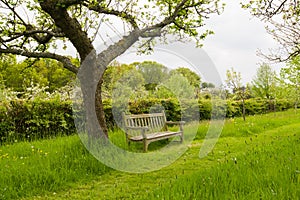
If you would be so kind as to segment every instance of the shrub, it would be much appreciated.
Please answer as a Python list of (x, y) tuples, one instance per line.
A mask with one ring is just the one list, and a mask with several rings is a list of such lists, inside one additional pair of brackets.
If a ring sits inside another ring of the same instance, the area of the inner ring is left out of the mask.
[(4, 104), (0, 105), (0, 114), (1, 118), (0, 123), (0, 142), (8, 141), (23, 140), (31, 140), (43, 138), (47, 138), (54, 137), (58, 135), (69, 135), (75, 132), (74, 119), (73, 121), (71, 102), (66, 101), (62, 102), (54, 99), (50, 100), (41, 100), (37, 99), (31, 101), (17, 100), (13, 100), (8, 104)]
[[(60, 98), (54, 98), (42, 100), (38, 98), (33, 99), (21, 100), (12, 99), (8, 101), (2, 101), (0, 104), (0, 143), (7, 142), (12, 142), (22, 140), (33, 140), (43, 138), (50, 138), (59, 135), (69, 135), (75, 133), (76, 129), (74, 123), (74, 115), (80, 115), (79, 111), (72, 111), (72, 101), (61, 101)], [(149, 98), (151, 99), (141, 99), (134, 101), (130, 101), (127, 105), (126, 111), (135, 114), (154, 112), (160, 112), (163, 108), (166, 113), (167, 120), (174, 121), (183, 120), (187, 122), (197, 120), (209, 120), (213, 116), (216, 118), (222, 118), (226, 113), (226, 117), (238, 117), (242, 115), (242, 102), (230, 100), (211, 100), (207, 99), (195, 100), (179, 100), (175, 98), (163, 99)], [(249, 99), (245, 101), (246, 114), (251, 115), (264, 113), (272, 111), (282, 111), (293, 107), (293, 103), (285, 99), (273, 101), (258, 99)], [(103, 100), (106, 121), (109, 128), (119, 125), (115, 121), (122, 121), (122, 109), (118, 109), (118, 105), (114, 105), (111, 100)]]

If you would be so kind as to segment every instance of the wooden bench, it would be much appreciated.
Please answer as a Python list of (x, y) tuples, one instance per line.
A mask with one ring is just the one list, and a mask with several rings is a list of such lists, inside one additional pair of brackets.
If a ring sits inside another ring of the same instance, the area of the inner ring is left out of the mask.
[[(160, 113), (143, 114), (133, 115), (127, 115), (123, 113), (124, 126), (125, 129), (126, 139), (129, 146), (131, 142), (143, 142), (144, 148), (144, 152), (147, 152), (148, 148), (148, 145), (152, 142), (169, 138), (179, 136), (181, 144), (183, 141), (183, 127), (184, 121), (174, 122), (166, 121), (166, 117), (164, 112)], [(169, 131), (167, 127), (170, 123), (171, 124), (179, 125), (179, 131)]]

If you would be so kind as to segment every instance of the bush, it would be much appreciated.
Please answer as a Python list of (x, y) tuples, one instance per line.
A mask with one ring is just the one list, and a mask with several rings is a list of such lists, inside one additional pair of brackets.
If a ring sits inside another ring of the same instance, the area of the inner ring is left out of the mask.
[[(72, 101), (62, 101), (58, 98), (43, 100), (37, 98), (32, 100), (17, 100), (13, 99), (9, 101), (2, 101), (0, 104), (0, 143), (7, 142), (12, 142), (22, 140), (33, 140), (43, 138), (50, 138), (59, 135), (69, 135), (76, 132), (73, 114), (81, 114), (72, 112)], [(242, 102), (230, 100), (211, 100), (207, 99), (195, 100), (183, 100), (179, 101), (175, 98), (163, 99), (150, 98), (152, 99), (141, 99), (129, 102), (127, 106), (128, 111), (133, 114), (137, 114), (153, 112), (160, 112), (163, 108), (166, 113), (167, 120), (174, 121), (184, 120), (188, 122), (198, 120), (209, 120), (213, 116), (216, 118), (223, 118), (225, 113), (227, 117), (238, 117), (242, 115)], [(251, 115), (264, 113), (272, 111), (282, 111), (293, 107), (293, 103), (285, 99), (273, 101), (258, 99), (249, 99), (245, 101), (246, 115)], [(122, 121), (122, 113), (118, 113), (118, 105), (114, 105), (111, 100), (103, 100), (104, 108), (107, 125), (110, 128), (117, 126), (116, 121)]]
[(8, 104), (4, 104), (0, 105), (0, 114), (1, 118), (0, 123), (0, 142), (8, 141), (23, 140), (31, 140), (43, 138), (49, 138), (54, 137), (58, 135), (69, 135), (75, 132), (74, 119), (73, 121), (71, 102), (67, 101), (63, 102), (53, 99), (51, 100), (31, 100), (33, 101), (15, 100), (12, 101)]

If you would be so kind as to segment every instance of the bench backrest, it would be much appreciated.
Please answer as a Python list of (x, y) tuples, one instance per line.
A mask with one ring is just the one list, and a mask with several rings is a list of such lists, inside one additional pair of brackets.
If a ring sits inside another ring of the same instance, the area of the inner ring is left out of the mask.
[(142, 114), (134, 115), (127, 115), (123, 114), (123, 118), (124, 120), (125, 126), (130, 127), (142, 127), (147, 126), (149, 129), (148, 133), (149, 132), (167, 131), (166, 121), (166, 117), (164, 112), (161, 113)]

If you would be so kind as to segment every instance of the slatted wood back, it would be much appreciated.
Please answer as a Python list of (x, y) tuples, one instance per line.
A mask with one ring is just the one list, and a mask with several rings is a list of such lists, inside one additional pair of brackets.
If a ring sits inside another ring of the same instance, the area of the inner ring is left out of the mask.
[[(164, 112), (160, 113), (143, 114), (133, 115), (127, 115), (123, 114), (124, 124), (125, 122), (125, 127), (143, 127), (147, 126), (149, 129), (148, 133), (149, 132), (153, 133), (154, 132), (167, 131), (166, 121), (166, 117)], [(133, 130), (132, 133), (134, 132)]]

